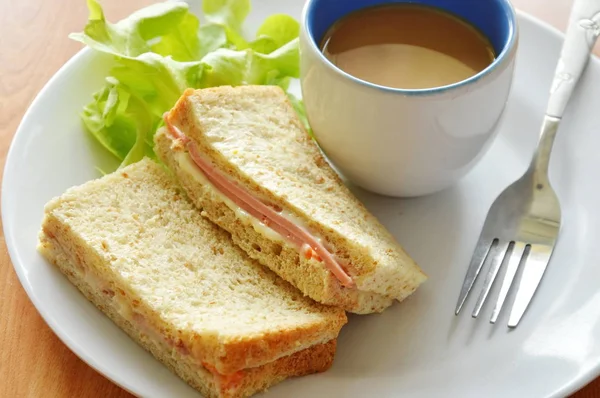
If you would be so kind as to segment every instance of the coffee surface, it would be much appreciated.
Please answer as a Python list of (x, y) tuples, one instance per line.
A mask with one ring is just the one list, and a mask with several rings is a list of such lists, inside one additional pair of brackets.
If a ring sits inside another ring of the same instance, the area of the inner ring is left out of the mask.
[(466, 21), (440, 9), (416, 4), (395, 4), (368, 8), (350, 14), (334, 24), (325, 35), (321, 43), (321, 49), (326, 57), (340, 69), (360, 79), (383, 86), (404, 89), (423, 89), (443, 86), (462, 81), (480, 72), (492, 63), (495, 57), (493, 47), (487, 38), (477, 29)]

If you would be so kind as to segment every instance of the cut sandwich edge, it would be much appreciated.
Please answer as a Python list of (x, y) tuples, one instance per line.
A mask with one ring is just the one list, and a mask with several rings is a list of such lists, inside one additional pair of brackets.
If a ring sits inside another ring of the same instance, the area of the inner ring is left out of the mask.
[(38, 250), (50, 263), (57, 267), (78, 290), (98, 309), (134, 341), (167, 367), (171, 371), (208, 398), (236, 398), (247, 397), (264, 390), (288, 378), (323, 372), (332, 366), (336, 349), (336, 339), (310, 347), (258, 367), (244, 369), (231, 375), (222, 375), (210, 367), (196, 366), (185, 359), (183, 355), (141, 332), (106, 299), (106, 295), (99, 294), (79, 272), (75, 262), (62, 249), (56, 240), (41, 231), (39, 237)]
[(230, 203), (209, 182), (200, 183), (201, 173), (186, 156), (185, 149), (177, 139), (173, 139), (165, 129), (160, 129), (155, 137), (155, 151), (159, 157), (175, 175), (188, 196), (204, 216), (230, 233), (233, 241), (251, 257), (270, 268), (282, 278), (296, 287), (312, 299), (321, 303), (342, 308), (347, 311), (359, 314), (381, 312), (393, 303), (394, 298), (373, 292), (345, 288), (321, 263), (312, 258), (307, 258), (301, 255), (296, 248), (280, 240), (273, 240), (272, 234), (262, 226), (258, 225), (250, 219), (243, 223), (235, 210), (235, 204)]
[[(236, 87), (222, 86), (200, 90), (187, 90), (168, 114), (168, 120), (182, 130), (214, 164), (250, 193), (288, 210), (314, 233), (326, 238), (329, 244), (340, 242), (337, 255), (346, 262), (345, 267), (360, 290), (376, 293), (400, 301), (412, 294), (428, 278), (416, 263), (404, 250), (395, 239), (367, 209), (352, 195), (336, 173), (329, 166), (301, 123), (283, 91), (279, 87), (247, 86)], [(316, 165), (332, 184), (339, 186), (345, 196), (371, 220), (384, 235), (393, 251), (382, 255), (382, 259), (395, 258), (388, 261), (377, 261), (372, 256), (372, 249), (355, 241), (351, 241), (336, 231), (312, 219), (284, 198), (275, 195), (243, 172), (207, 142), (196, 112), (194, 101), (201, 101), (200, 96), (215, 96), (242, 95), (256, 90), (267, 96), (275, 97), (290, 108), (291, 119), (295, 127), (304, 133), (298, 139), (303, 147), (315, 161)]]

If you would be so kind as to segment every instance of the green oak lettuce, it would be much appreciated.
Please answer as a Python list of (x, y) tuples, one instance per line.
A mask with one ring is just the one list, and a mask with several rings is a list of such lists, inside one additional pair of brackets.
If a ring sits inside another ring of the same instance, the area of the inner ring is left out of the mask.
[[(251, 6), (249, 0), (203, 0), (203, 11), (207, 23), (201, 23), (184, 2), (167, 2), (155, 4), (135, 12), (128, 17), (114, 24), (107, 21), (98, 0), (88, 0), (89, 20), (82, 33), (71, 33), (70, 37), (97, 51), (111, 55), (115, 62), (105, 80), (104, 87), (94, 94), (91, 102), (83, 108), (82, 118), (88, 132), (110, 152), (120, 160), (122, 166), (139, 161), (145, 156), (153, 157), (153, 135), (162, 123), (162, 115), (171, 108), (186, 88), (203, 88), (224, 85), (242, 85), (247, 84), (278, 85), (287, 90), (290, 79), (299, 77), (298, 22), (289, 16), (281, 14), (272, 15), (265, 19), (253, 39), (248, 40), (241, 34), (241, 28)], [(302, 102), (290, 95), (292, 103), (306, 125)]]

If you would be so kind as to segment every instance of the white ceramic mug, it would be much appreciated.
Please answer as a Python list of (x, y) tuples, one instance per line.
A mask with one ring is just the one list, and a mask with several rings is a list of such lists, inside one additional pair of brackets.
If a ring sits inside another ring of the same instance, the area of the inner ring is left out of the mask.
[(390, 88), (367, 82), (350, 75), (338, 68), (323, 55), (319, 48), (320, 41), (332, 24), (349, 13), (370, 6), (393, 3), (393, 0), (307, 0), (302, 17), (300, 41), (302, 91), (308, 118), (319, 145), (338, 170), (352, 182), (368, 190), (385, 195), (406, 197), (424, 195), (439, 191), (455, 183), (473, 167), (485, 152), (496, 135), (511, 87), (517, 46), (517, 24), (515, 12), (508, 0), (417, 0), (417, 2), (442, 8), (466, 19), (480, 29), (490, 40), (497, 55), (493, 63), (479, 73), (466, 80), (439, 88), (412, 90)]

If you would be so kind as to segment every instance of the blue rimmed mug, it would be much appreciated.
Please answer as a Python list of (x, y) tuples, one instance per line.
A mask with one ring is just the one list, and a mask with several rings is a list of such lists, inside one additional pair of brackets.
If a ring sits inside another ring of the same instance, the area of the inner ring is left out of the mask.
[(307, 0), (302, 16), (300, 37), (301, 85), (308, 118), (317, 141), (324, 152), (342, 174), (355, 184), (378, 194), (402, 197), (420, 196), (436, 192), (453, 185), (474, 166), (489, 147), (498, 131), (512, 84), (518, 38), (516, 12), (508, 0), (412, 0), (409, 2), (437, 7), (465, 19), (487, 36), (495, 50), (496, 58), (488, 67), (470, 78), (447, 86), (425, 89), (399, 89), (382, 86), (359, 79), (341, 70), (325, 57), (319, 47), (322, 38), (333, 24), (348, 14), (367, 7), (406, 2), (401, 0)]

